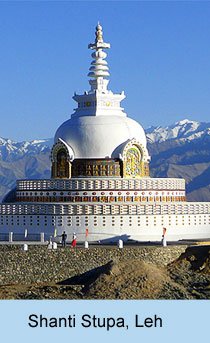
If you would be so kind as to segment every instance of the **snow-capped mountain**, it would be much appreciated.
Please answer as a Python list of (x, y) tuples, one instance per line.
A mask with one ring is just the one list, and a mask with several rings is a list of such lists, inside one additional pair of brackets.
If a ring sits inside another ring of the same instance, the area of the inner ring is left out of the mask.
[(147, 138), (149, 143), (160, 142), (158, 143), (163, 142), (169, 140), (177, 139), (181, 141), (188, 141), (206, 137), (210, 139), (210, 123), (201, 122), (193, 121), (186, 119), (184, 119), (173, 124), (165, 127), (158, 126), (156, 127), (150, 127), (144, 131), (146, 131)]
[(29, 141), (17, 142), (13, 141), (9, 139), (5, 139), (0, 137), (0, 160), (5, 161), (12, 160), (16, 160), (23, 157), (24, 156), (29, 155), (33, 155), (43, 153), (49, 151), (53, 143), (53, 139), (46, 139)]

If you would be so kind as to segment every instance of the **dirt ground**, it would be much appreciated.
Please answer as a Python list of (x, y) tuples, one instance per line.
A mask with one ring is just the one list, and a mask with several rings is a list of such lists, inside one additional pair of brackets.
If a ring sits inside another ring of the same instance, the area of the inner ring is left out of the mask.
[(0, 299), (210, 299), (210, 246), (195, 246), (186, 248), (186, 251), (175, 260), (163, 268), (151, 262), (140, 261), (135, 259), (127, 261), (111, 260), (106, 264), (89, 271), (61, 281), (58, 283), (54, 282), (46, 283), (39, 283), (27, 285), (15, 284), (0, 285)]

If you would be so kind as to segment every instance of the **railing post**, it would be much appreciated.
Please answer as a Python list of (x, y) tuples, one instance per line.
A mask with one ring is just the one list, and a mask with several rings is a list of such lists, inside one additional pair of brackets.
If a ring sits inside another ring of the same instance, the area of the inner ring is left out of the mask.
[(55, 242), (53, 242), (52, 246), (53, 250), (57, 250), (57, 243)]
[(44, 232), (41, 232), (40, 235), (40, 239), (41, 243), (44, 243)]
[(119, 249), (122, 249), (123, 247), (123, 240), (119, 239), (118, 244)]
[(23, 251), (28, 251), (28, 244), (24, 243), (23, 247)]
[(12, 243), (13, 241), (13, 232), (9, 232), (9, 242)]

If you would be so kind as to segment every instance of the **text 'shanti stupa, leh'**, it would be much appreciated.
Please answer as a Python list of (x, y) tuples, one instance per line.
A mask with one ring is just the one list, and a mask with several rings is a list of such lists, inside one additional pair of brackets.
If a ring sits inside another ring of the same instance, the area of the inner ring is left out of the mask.
[(74, 94), (73, 99), (79, 104), (71, 117), (58, 128), (51, 154), (52, 170), (51, 179), (39, 180), (17, 180), (16, 193), (12, 203), (6, 201), (0, 205), (0, 220), (1, 232), (23, 233), (26, 229), (31, 234), (44, 232), (47, 237), (52, 236), (56, 231), (58, 236), (65, 230), (70, 240), (74, 231), (77, 235), (78, 241), (85, 241), (88, 228), (88, 241), (113, 241), (118, 239), (144, 241), (160, 241), (165, 226), (167, 234), (167, 239), (172, 241), (184, 239), (210, 239), (210, 203), (186, 202), (184, 179), (170, 178), (149, 178), (149, 164), (150, 158), (148, 154), (145, 133), (142, 127), (135, 121), (127, 117), (121, 106), (121, 101), (125, 98), (124, 93), (115, 94), (107, 88), (108, 84), (109, 71), (104, 50), (110, 48), (110, 44), (104, 42), (102, 28), (98, 23), (96, 30), (95, 42), (89, 45), (90, 49), (94, 50), (89, 75), (90, 90), (81, 95)]

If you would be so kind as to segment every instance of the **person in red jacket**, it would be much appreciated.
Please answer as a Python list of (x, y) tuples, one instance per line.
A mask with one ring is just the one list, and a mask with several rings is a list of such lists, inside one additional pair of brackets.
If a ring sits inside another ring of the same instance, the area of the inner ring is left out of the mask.
[(77, 244), (76, 240), (77, 238), (75, 233), (74, 231), (73, 236), (72, 243), (71, 244), (72, 248), (75, 248), (76, 246), (76, 242)]

